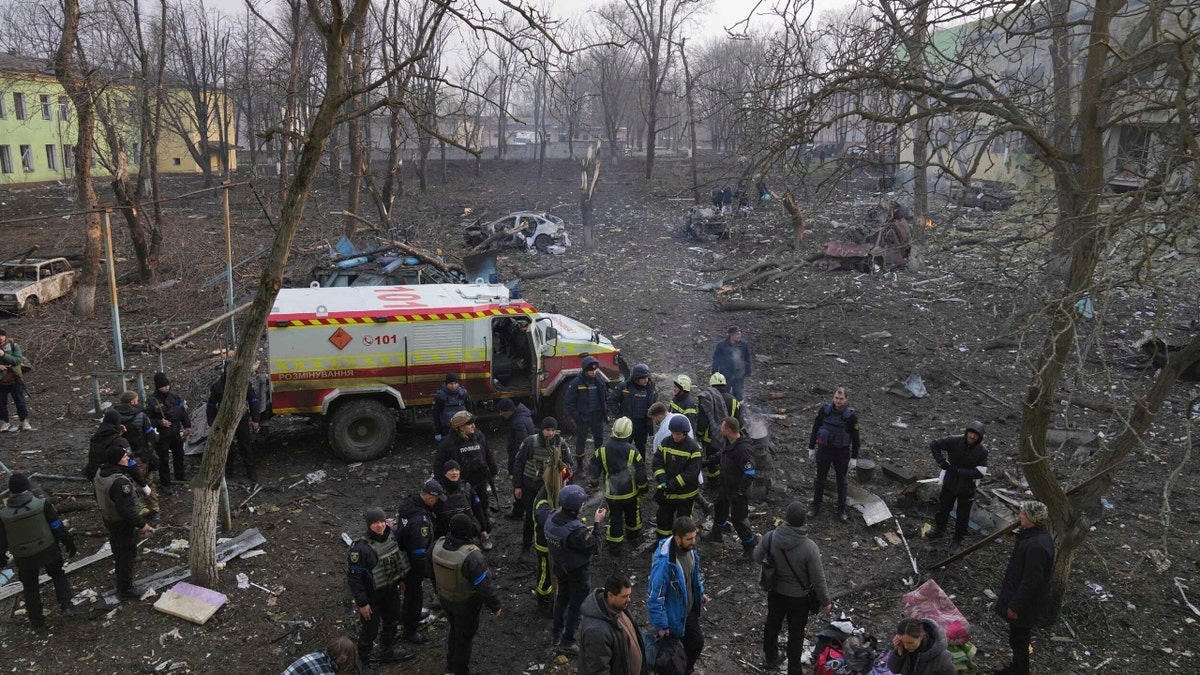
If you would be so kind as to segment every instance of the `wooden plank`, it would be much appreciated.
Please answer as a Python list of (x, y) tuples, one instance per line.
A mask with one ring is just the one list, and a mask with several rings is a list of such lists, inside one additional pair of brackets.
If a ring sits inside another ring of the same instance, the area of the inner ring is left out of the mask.
[[(98, 561), (111, 557), (112, 553), (110, 549), (107, 544), (96, 553), (72, 562), (65, 566), (65, 570), (68, 574)], [(15, 576), (14, 579), (0, 588), (0, 600), (2, 600), (20, 594), (23, 590), (23, 584), (15, 580)], [(41, 574), (38, 581), (39, 585), (46, 583), (51, 580), (48, 575)]]
[(178, 582), (175, 586), (162, 595), (153, 606), (155, 610), (173, 616), (201, 625), (205, 624), (228, 599), (226, 595), (203, 587), (193, 585), (186, 582)]
[[(226, 562), (246, 552), (266, 543), (265, 537), (254, 527), (241, 533), (237, 536), (217, 546), (216, 551), (216, 559), (217, 563)], [(176, 566), (161, 571), (136, 582), (135, 585), (144, 591), (151, 589), (157, 590), (190, 578), (190, 569), (185, 566)], [(116, 593), (115, 589), (108, 589), (101, 594), (104, 601), (107, 605), (113, 605), (117, 603)]]

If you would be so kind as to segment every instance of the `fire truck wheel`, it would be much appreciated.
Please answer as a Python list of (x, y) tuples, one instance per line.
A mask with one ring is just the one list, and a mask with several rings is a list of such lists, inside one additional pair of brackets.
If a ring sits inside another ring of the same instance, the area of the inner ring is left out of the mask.
[(336, 409), (332, 415), (328, 431), (330, 444), (335, 454), (342, 459), (351, 462), (375, 460), (385, 456), (393, 444), (396, 433), (396, 417), (388, 407), (379, 401), (368, 399), (361, 399), (348, 402)]

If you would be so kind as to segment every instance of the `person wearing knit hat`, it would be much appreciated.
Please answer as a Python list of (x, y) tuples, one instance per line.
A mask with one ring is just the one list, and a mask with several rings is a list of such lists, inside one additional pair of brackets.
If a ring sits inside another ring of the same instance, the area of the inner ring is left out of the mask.
[(470, 517), (464, 514), (457, 514), (451, 520), (448, 535), (437, 540), (430, 554), (435, 588), (448, 623), (445, 671), (463, 675), (469, 673), (473, 639), (478, 630), (480, 609), (486, 605), (495, 617), (499, 617), (502, 610), (500, 598), (493, 582), (486, 558), (472, 540), (478, 529)]
[(1045, 504), (1039, 501), (1022, 501), (1018, 517), (1021, 529), (1014, 539), (1014, 548), (1009, 560), (997, 599), (993, 610), (1008, 624), (1012, 660), (1010, 665), (994, 672), (1010, 675), (1030, 675), (1030, 646), (1033, 628), (1048, 624), (1051, 614), (1051, 583), (1055, 553), (1053, 538), (1045, 526), (1048, 510)]
[(807, 506), (801, 502), (791, 502), (786, 511), (785, 522), (760, 538), (752, 554), (755, 563), (774, 569), (774, 574), (765, 588), (768, 608), (763, 637), (764, 665), (769, 669), (777, 667), (782, 661), (779, 655), (778, 637), (785, 618), (788, 625), (787, 659), (790, 672), (800, 673), (805, 629), (810, 614), (818, 611), (827, 615), (831, 609), (831, 600), (825, 578), (819, 547), (807, 535), (805, 525), (807, 518)]
[[(501, 416), (506, 422), (506, 443), (505, 447), (506, 467), (506, 475), (514, 491), (519, 487), (514, 473), (516, 461), (523, 443), (537, 432), (532, 416), (532, 411), (522, 403), (518, 404), (511, 399), (505, 398), (500, 400), (498, 407)], [(506, 519), (517, 521), (529, 520), (530, 516), (520, 499), (514, 497), (511, 511), (505, 515)]]
[(564, 407), (574, 425), (575, 442), (574, 459), (576, 466), (582, 466), (585, 458), (587, 437), (592, 436), (594, 450), (604, 443), (604, 427), (607, 420), (607, 391), (605, 380), (600, 377), (600, 362), (596, 357), (590, 355), (583, 357), (580, 367), (580, 372), (566, 385)]
[(131, 458), (125, 443), (115, 443), (106, 449), (106, 461), (95, 474), (92, 481), (103, 524), (108, 532), (110, 546), (113, 554), (116, 580), (116, 595), (119, 600), (138, 600), (141, 594), (134, 586), (134, 571), (136, 566), (138, 536), (150, 534), (151, 528), (143, 517), (139, 498), (148, 492), (148, 487), (136, 487), (129, 474)]
[(481, 534), (481, 546), (485, 551), (492, 550), (490, 512), (490, 497), (487, 489), (489, 485), (495, 493), (494, 479), (499, 473), (497, 464), (484, 433), (476, 428), (474, 416), (466, 410), (461, 410), (453, 415), (449, 421), (449, 431), (439, 443), (434, 453), (431, 474), (436, 477), (445, 475), (445, 464), (452, 460), (459, 464), (463, 481), (475, 489), (475, 495), (480, 503), (482, 515), (479, 519)]
[(434, 478), (443, 490), (442, 508), (435, 513), (435, 538), (443, 536), (449, 532), (449, 524), (455, 515), (463, 514), (475, 520), (477, 527), (485, 517), (483, 503), (473, 485), (463, 479), (459, 461), (448, 460), (443, 464), (444, 472)]
[(401, 615), (402, 635), (404, 641), (415, 644), (424, 644), (428, 639), (425, 634), (419, 631), (424, 597), (424, 582), (428, 574), (427, 566), (430, 551), (436, 539), (435, 524), (444, 507), (446, 496), (445, 488), (438, 481), (430, 479), (425, 482), (420, 491), (401, 500), (397, 509), (394, 527), (396, 543), (409, 559), (410, 569), (402, 584), (403, 599)]
[(55, 595), (64, 615), (73, 614), (71, 585), (63, 568), (63, 558), (59, 548), (61, 543), (68, 557), (75, 557), (77, 550), (73, 535), (64, 524), (50, 500), (33, 494), (30, 478), (21, 473), (13, 473), (8, 482), (10, 495), (0, 513), (0, 561), (6, 560), (7, 552), (12, 552), (18, 577), (22, 584), (27, 616), (33, 629), (41, 631), (46, 627), (38, 578), (43, 567), (54, 583)]
[(368, 507), (362, 515), (367, 528), (363, 536), (351, 545), (348, 555), (347, 581), (358, 609), (360, 628), (358, 640), (358, 655), (361, 671), (368, 672), (375, 640), (379, 637), (380, 651), (376, 661), (385, 663), (411, 660), (415, 655), (397, 648), (395, 641), (400, 620), (400, 585), (411, 570), (409, 558), (399, 546), (383, 509), (378, 507)]
[(554, 417), (548, 416), (541, 421), (539, 432), (529, 435), (522, 443), (513, 464), (514, 504), (519, 503), (521, 512), (526, 515), (523, 523), (521, 560), (528, 560), (535, 537), (533, 512), (536, 496), (543, 483), (543, 472), (549, 464), (562, 462), (571, 468), (569, 447), (566, 442), (558, 433), (558, 423)]
[(440, 442), (451, 430), (451, 419), (459, 412), (469, 412), (473, 410), (473, 406), (468, 391), (461, 383), (458, 373), (449, 373), (445, 376), (443, 386), (434, 394), (431, 414), (435, 440)]
[(184, 459), (184, 439), (191, 434), (191, 421), (184, 400), (171, 390), (171, 382), (165, 373), (159, 372), (154, 375), (155, 390), (148, 396), (146, 407), (152, 422), (159, 435), (159, 441), (156, 446), (160, 486), (163, 493), (169, 495), (174, 491), (173, 483), (186, 483)]

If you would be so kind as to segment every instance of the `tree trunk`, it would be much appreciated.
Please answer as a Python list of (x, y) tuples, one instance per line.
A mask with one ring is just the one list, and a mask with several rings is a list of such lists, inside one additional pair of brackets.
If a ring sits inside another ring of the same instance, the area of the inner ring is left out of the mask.
[(646, 140), (646, 159), (645, 180), (651, 180), (655, 158), (656, 134), (657, 104), (657, 96), (655, 92), (651, 92), (651, 97), (648, 103), (647, 125), (645, 134)]
[(696, 205), (701, 203), (698, 173), (696, 122), (693, 88), (693, 82), (690, 76), (690, 71), (685, 49), (686, 39), (681, 39), (680, 44), (680, 53), (684, 70), (685, 84), (685, 93), (687, 101), (690, 144), (690, 165), (692, 177), (692, 188), (693, 200)]
[(85, 241), (82, 272), (76, 291), (74, 313), (81, 317), (94, 316), (96, 292), (99, 278), (99, 263), (102, 246), (101, 218), (97, 210), (98, 198), (95, 192), (91, 174), (95, 129), (95, 111), (90, 83), (85, 79), (88, 69), (86, 63), (76, 64), (75, 57), (80, 17), (79, 0), (63, 0), (63, 30), (54, 63), (55, 74), (75, 106), (77, 130), (76, 144), (74, 150), (75, 170), (74, 183), (77, 193), (77, 202), (88, 212), (84, 215)]
[[(335, 16), (327, 22), (322, 17), (312, 16), (325, 40), (325, 91), (318, 110), (309, 127), (296, 169), (282, 206), (277, 232), (259, 280), (257, 291), (245, 321), (234, 357), (227, 371), (227, 388), (212, 427), (194, 491), (195, 500), (189, 565), (195, 584), (213, 588), (218, 582), (214, 543), (220, 486), (231, 441), (246, 404), (245, 397), (238, 394), (251, 375), (251, 368), (269, 313), (281, 286), (291, 244), (299, 227), (307, 199), (318, 171), (322, 153), (345, 99), (344, 59), (348, 38), (360, 28), (370, 0), (356, 0), (347, 18)], [(314, 12), (319, 5), (313, 2)]]
[(588, 148), (586, 156), (581, 162), (581, 179), (580, 202), (583, 237), (583, 247), (591, 249), (594, 245), (593, 198), (600, 168), (600, 143), (598, 139)]

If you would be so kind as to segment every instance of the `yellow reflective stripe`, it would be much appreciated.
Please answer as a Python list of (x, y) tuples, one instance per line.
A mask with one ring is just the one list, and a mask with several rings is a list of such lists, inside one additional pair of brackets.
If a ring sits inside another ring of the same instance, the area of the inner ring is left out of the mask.
[(669, 494), (665, 496), (669, 500), (682, 500), (696, 497), (700, 491), (697, 489), (692, 491), (685, 494)]
[(287, 359), (270, 359), (271, 373), (315, 371), (337, 369), (367, 368), (412, 365), (426, 365), (442, 363), (454, 365), (476, 363), (487, 363), (485, 348), (469, 349), (422, 350), (409, 352), (407, 362), (405, 352), (394, 352), (377, 354), (371, 353), (356, 355), (331, 355), (321, 358), (310, 357)]

